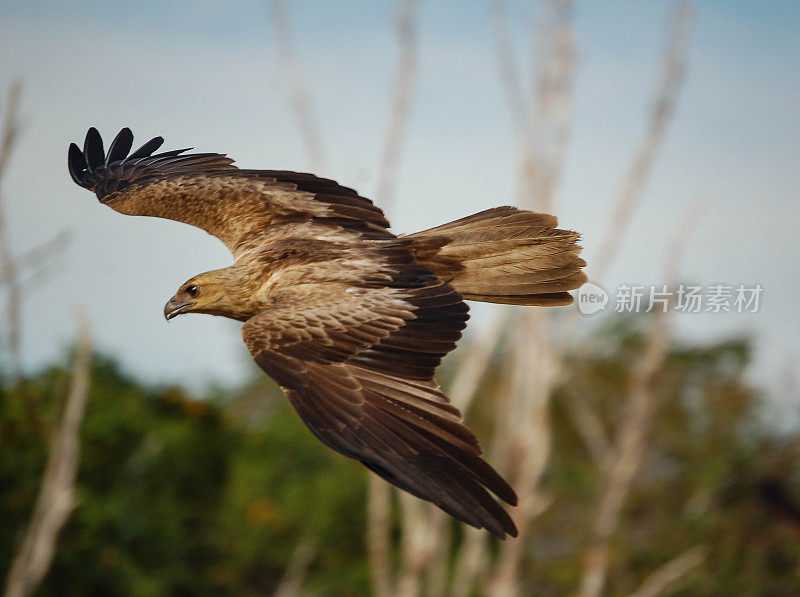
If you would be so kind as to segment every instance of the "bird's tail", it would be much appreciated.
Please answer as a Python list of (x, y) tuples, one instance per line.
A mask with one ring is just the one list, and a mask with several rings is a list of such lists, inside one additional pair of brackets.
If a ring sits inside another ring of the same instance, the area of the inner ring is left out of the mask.
[(555, 228), (558, 220), (553, 216), (526, 211), (511, 207), (497, 207), (430, 229), (406, 236), (414, 242), (409, 247), (417, 261), (427, 266), (439, 277), (447, 281), (466, 299), (486, 302), (525, 305), (566, 305), (573, 301), (567, 291), (578, 288), (588, 279), (581, 269), (586, 262), (579, 257), (580, 247), (577, 243), (579, 235), (575, 232)]

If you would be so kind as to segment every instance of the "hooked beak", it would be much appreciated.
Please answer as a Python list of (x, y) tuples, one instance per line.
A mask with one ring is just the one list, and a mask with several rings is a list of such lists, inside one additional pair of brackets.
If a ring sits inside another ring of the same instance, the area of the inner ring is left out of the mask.
[(180, 302), (176, 297), (174, 297), (168, 301), (164, 309), (164, 315), (167, 321), (178, 315), (184, 313), (196, 304), (195, 302)]

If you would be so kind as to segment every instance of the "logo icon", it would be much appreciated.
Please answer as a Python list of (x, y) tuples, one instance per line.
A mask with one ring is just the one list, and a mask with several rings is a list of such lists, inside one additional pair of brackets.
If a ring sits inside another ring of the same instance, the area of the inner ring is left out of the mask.
[(578, 290), (577, 297), (577, 307), (580, 313), (584, 315), (592, 315), (604, 309), (608, 303), (609, 295), (603, 288), (591, 282), (587, 282)]

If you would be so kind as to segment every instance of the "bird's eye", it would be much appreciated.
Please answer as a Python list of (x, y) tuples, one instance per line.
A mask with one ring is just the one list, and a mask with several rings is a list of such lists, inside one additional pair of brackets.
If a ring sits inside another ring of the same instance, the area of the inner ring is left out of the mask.
[(196, 297), (198, 294), (199, 290), (197, 286), (195, 285), (189, 285), (185, 290), (186, 293), (191, 297)]

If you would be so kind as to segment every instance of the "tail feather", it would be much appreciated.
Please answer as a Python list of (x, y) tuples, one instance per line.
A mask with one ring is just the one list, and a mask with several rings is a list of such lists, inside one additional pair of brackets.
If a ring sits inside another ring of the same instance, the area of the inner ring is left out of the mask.
[(523, 223), (531, 226), (549, 228), (553, 228), (558, 224), (555, 216), (531, 212), (508, 206), (494, 208), (473, 214), (409, 236), (436, 234), (447, 231), (451, 233), (459, 229), (469, 230), (475, 230), (474, 224), (481, 223), (482, 228), (489, 226), (505, 226), (516, 223)]
[(454, 287), (465, 299), (487, 302), (528, 305), (564, 305), (573, 302), (567, 291), (577, 288), (587, 280), (581, 269), (587, 264), (579, 256), (578, 233), (555, 228), (557, 220), (554, 216), (539, 214), (506, 206), (488, 210), (427, 230), (407, 236), (414, 241), (410, 247), (416, 259)]
[(491, 270), (491, 268), (517, 265), (521, 262), (529, 264), (531, 270), (558, 268), (574, 264), (577, 268), (585, 267), (585, 262), (574, 252), (563, 251), (553, 252), (548, 246), (540, 250), (527, 250), (523, 249), (515, 252), (484, 256), (470, 260), (470, 267)]

